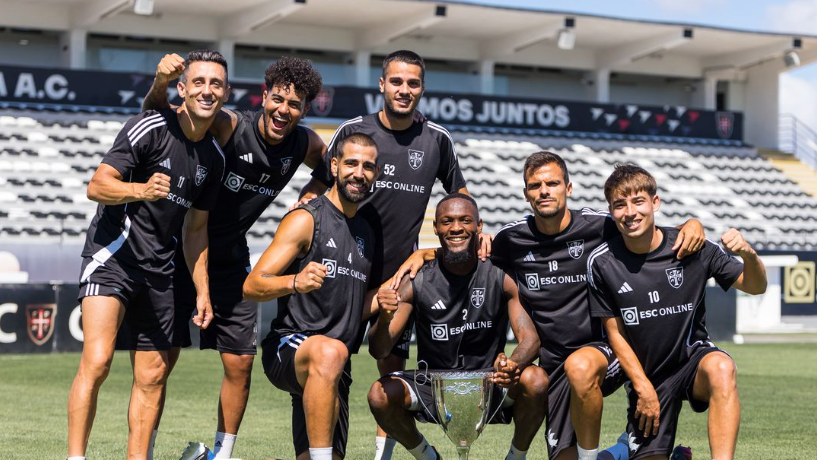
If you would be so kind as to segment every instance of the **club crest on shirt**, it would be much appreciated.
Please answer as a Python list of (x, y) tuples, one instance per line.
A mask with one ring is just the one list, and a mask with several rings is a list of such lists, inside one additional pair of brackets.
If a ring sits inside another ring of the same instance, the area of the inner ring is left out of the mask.
[(360, 257), (363, 258), (365, 253), (365, 246), (363, 238), (359, 237), (355, 237), (357, 245), (357, 250)]
[(412, 169), (417, 170), (422, 164), (424, 156), (424, 152), (423, 151), (408, 149), (408, 158), (409, 164)]
[(666, 273), (669, 284), (674, 288), (678, 288), (682, 285), (683, 281), (683, 267), (678, 267), (676, 268), (666, 269)]
[(578, 259), (582, 256), (583, 252), (583, 246), (584, 240), (582, 239), (580, 240), (576, 240), (567, 242), (568, 252), (570, 256), (574, 259)]
[(281, 175), (285, 175), (289, 169), (291, 165), (292, 161), (292, 157), (281, 158), (282, 166), (281, 171)]
[(208, 170), (204, 166), (198, 165), (197, 166), (195, 178), (195, 182), (196, 186), (200, 186), (204, 181), (205, 180), (208, 173)]
[(472, 305), (476, 308), (480, 308), (483, 305), (484, 301), (485, 288), (473, 288), (471, 292), (470, 300)]

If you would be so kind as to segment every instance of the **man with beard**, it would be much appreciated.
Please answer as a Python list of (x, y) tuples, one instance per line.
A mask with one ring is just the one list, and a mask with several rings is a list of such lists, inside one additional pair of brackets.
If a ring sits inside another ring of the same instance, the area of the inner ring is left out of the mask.
[[(571, 210), (566, 205), (573, 190), (566, 164), (559, 155), (549, 152), (536, 152), (526, 159), (523, 170), (525, 188), (523, 192), (533, 211), (533, 215), (504, 226), (493, 240), (491, 261), (514, 276), (519, 286), (522, 303), (530, 313), (541, 340), (539, 364), (549, 375), (547, 434), (549, 458), (553, 460), (580, 459), (596, 459), (598, 449), (604, 396), (611, 394), (624, 383), (625, 379), (615, 355), (603, 338), (599, 321), (591, 318), (586, 287), (586, 263), (589, 252), (619, 234), (608, 213), (591, 209)], [(672, 249), (681, 258), (700, 249), (705, 241), (701, 224), (694, 219), (684, 224)], [(626, 447), (621, 444), (614, 446), (616, 456), (626, 456)], [(417, 267), (420, 262), (415, 259), (410, 265)], [(425, 255), (426, 259), (433, 257), (430, 253)]]
[[(489, 261), (479, 261), (477, 257), (478, 236), (482, 226), (475, 201), (467, 195), (454, 193), (442, 199), (437, 205), (434, 229), (442, 246), (437, 258), (426, 263), (413, 280), (404, 276), (398, 289), (383, 287), (377, 297), (381, 312), (370, 333), (370, 352), (377, 358), (387, 355), (413, 315), (417, 333), (418, 366), (424, 363), (425, 369), (461, 371), (496, 370), (494, 381), (507, 390), (507, 396), (503, 400), (503, 391), (497, 388), (492, 396), (491, 408), (500, 408), (491, 423), (514, 423), (514, 435), (506, 460), (522, 460), (546, 414), (547, 376), (541, 368), (529, 365), (536, 357), (540, 341), (530, 317), (519, 301), (517, 287), (512, 279)], [(431, 390), (430, 378), (421, 371), (401, 371), (384, 376), (372, 386), (367, 399), (377, 422), (418, 460), (438, 460), (440, 456), (417, 429), (414, 419), (424, 422), (433, 422), (439, 419)], [(505, 356), (504, 349), (508, 320), (519, 343), (510, 357)]]
[[(683, 401), (687, 400), (695, 413), (709, 410), (708, 431), (712, 459), (729, 460), (734, 458), (740, 419), (740, 405), (737, 388), (735, 364), (730, 356), (712, 343), (707, 332), (705, 292), (708, 279), (713, 278), (724, 291), (733, 287), (749, 294), (765, 293), (767, 282), (764, 265), (755, 251), (735, 228), (729, 229), (720, 237), (725, 249), (708, 240), (700, 252), (680, 261), (670, 247), (678, 237), (678, 229), (656, 226), (655, 215), (661, 204), (655, 179), (643, 168), (633, 165), (618, 165), (605, 183), (604, 191), (612, 217), (621, 235), (597, 247), (588, 258), (587, 273), (591, 315), (602, 319), (611, 345), (633, 386), (628, 393), (628, 428), (631, 459), (666, 460), (674, 442), (678, 418)], [(740, 256), (742, 263), (728, 254), (726, 249)]]
[(219, 53), (208, 49), (189, 53), (177, 87), (183, 103), (177, 110), (148, 111), (135, 116), (126, 123), (88, 185), (88, 198), (100, 204), (88, 231), (84, 249), (80, 288), (84, 342), (79, 368), (70, 391), (68, 406), (68, 455), (71, 460), (84, 459), (96, 408), (98, 392), (108, 373), (113, 357), (115, 340), (121, 324), (126, 318), (134, 377), (129, 410), (128, 460), (147, 459), (152, 431), (156, 422), (168, 372), (168, 351), (172, 345), (174, 312), (171, 279), (177, 234), (184, 228), (184, 254), (195, 284), (196, 324), (205, 329), (212, 318), (207, 278), (208, 212), (213, 208), (224, 168), (224, 155), (208, 129), (228, 96), (227, 63)]
[[(257, 304), (243, 299), (242, 286), (250, 268), (246, 233), (292, 178), (301, 163), (313, 168), (322, 161), (326, 146), (315, 132), (299, 125), (322, 85), (321, 76), (306, 60), (285, 56), (269, 66), (265, 73), (266, 88), (263, 94), (263, 109), (256, 111), (233, 111), (223, 108), (210, 130), (224, 147), (226, 158), (225, 179), (216, 206), (213, 210), (208, 229), (210, 238), (209, 269), (212, 274), (210, 290), (213, 301), (214, 319), (211, 327), (201, 332), (200, 347), (219, 350), (224, 372), (218, 407), (218, 422), (214, 445), (215, 458), (230, 458), (248, 400), (253, 360), (256, 353)], [(177, 257), (174, 279), (175, 288), (176, 320), (170, 366), (176, 363), (180, 349), (191, 345), (188, 325), (195, 293), (187, 268)], [(177, 55), (166, 55), (157, 67), (156, 78), (143, 106), (147, 108), (167, 106), (166, 90), (168, 84), (184, 70), (183, 60)]]
[(349, 422), (348, 396), (351, 383), (350, 354), (357, 352), (357, 340), (361, 326), (375, 241), (371, 227), (357, 212), (359, 203), (369, 194), (371, 185), (378, 172), (376, 144), (368, 135), (356, 133), (338, 141), (338, 154), (332, 159), (331, 170), (336, 182), (327, 194), (290, 212), (284, 217), (272, 242), (245, 281), (244, 294), (248, 300), (263, 301), (278, 298), (278, 313), (271, 326), (271, 331), (262, 344), (262, 360), (267, 377), (276, 387), (290, 393), (293, 399), (293, 441), (298, 459), (328, 460), (333, 458), (344, 458)]
[[(351, 119), (340, 125), (328, 147), (330, 153), (335, 152), (337, 140), (358, 132), (371, 136), (377, 144), (383, 168), (373, 187), (376, 192), (361, 205), (360, 212), (375, 231), (377, 241), (372, 270), (373, 286), (377, 286), (394, 274), (400, 264), (416, 249), (418, 237), (435, 181), (439, 179), (447, 192), (467, 193), (454, 148), (454, 142), (446, 129), (432, 121), (419, 122), (414, 119), (415, 111), (424, 91), (424, 63), (421, 57), (412, 51), (400, 50), (390, 54), (384, 59), (379, 88), (384, 98), (383, 109), (377, 113)], [(390, 356), (377, 361), (381, 376), (405, 368), (411, 331), (409, 326)], [(313, 179), (302, 190), (302, 203), (321, 194), (331, 183), (326, 160), (313, 171)], [(389, 460), (395, 440), (386, 438), (382, 430), (378, 429), (376, 460)]]

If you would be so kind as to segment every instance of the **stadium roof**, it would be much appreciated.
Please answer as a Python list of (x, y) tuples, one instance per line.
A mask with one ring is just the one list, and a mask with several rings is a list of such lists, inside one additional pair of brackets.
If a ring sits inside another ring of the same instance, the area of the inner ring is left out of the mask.
[[(156, 0), (152, 15), (140, 16), (133, 13), (134, 0), (0, 0), (0, 27), (61, 30), (80, 29), (95, 33), (213, 42), (225, 40), (245, 45), (311, 50), (384, 54), (397, 48), (411, 48), (427, 58), (583, 70), (605, 69), (621, 72), (699, 78), (711, 72), (739, 72), (797, 49), (801, 63), (806, 64), (817, 60), (817, 37), (728, 29), (699, 25), (636, 20), (550, 11), (422, 0), (243, 0), (217, 1), (187, 0)], [(559, 37), (564, 30), (575, 38), (575, 46), (567, 51), (556, 45)]]

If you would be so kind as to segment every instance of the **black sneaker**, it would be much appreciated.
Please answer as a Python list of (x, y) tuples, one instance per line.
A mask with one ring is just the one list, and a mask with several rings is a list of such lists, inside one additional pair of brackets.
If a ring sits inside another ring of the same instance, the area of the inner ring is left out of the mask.
[(693, 458), (691, 448), (680, 444), (674, 448), (668, 460), (692, 460)]

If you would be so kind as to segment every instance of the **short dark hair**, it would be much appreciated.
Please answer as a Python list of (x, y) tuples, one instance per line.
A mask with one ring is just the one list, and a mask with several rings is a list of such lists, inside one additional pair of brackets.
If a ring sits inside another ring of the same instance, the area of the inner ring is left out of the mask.
[(435, 212), (439, 210), (440, 206), (447, 201), (456, 199), (460, 199), (465, 200), (469, 202), (473, 205), (476, 212), (476, 218), (479, 219), (479, 209), (477, 204), (475, 200), (470, 196), (466, 194), (459, 192), (454, 192), (447, 195), (440, 200), (437, 204)]
[(364, 147), (373, 147), (377, 150), (377, 145), (373, 139), (373, 138), (366, 134), (362, 133), (353, 133), (339, 141), (336, 148), (335, 153), (336, 158), (341, 159), (346, 145), (350, 143)]
[(618, 195), (622, 195), (626, 196), (643, 191), (647, 192), (650, 197), (655, 197), (657, 190), (657, 185), (655, 179), (648, 171), (641, 167), (633, 164), (617, 164), (614, 170), (605, 182), (604, 189), (605, 198), (611, 205), (614, 198)]
[(419, 66), (421, 70), (420, 74), (421, 80), (424, 82), (425, 67), (423, 59), (415, 52), (408, 50), (398, 50), (387, 55), (383, 62), (382, 73), (383, 78), (386, 78), (387, 68), (391, 62), (402, 62), (407, 64)]
[(569, 183), (569, 175), (567, 167), (563, 159), (558, 155), (552, 152), (544, 151), (532, 153), (525, 161), (523, 171), (523, 183), (526, 183), (527, 175), (531, 172), (547, 164), (556, 163), (562, 171), (565, 184)]
[(287, 88), (292, 84), (296, 93), (304, 99), (306, 103), (311, 103), (322, 88), (322, 78), (320, 74), (312, 65), (310, 61), (292, 56), (284, 56), (268, 66), (265, 72), (265, 82), (267, 91), (271, 91), (276, 86)]
[[(226, 59), (217, 51), (209, 49), (201, 49), (189, 52), (184, 63), (185, 69), (179, 78), (182, 83), (186, 83), (187, 75), (187, 69), (189, 69), (191, 63), (196, 62), (213, 62), (223, 66), (226, 77), (228, 74), (228, 65)], [(225, 84), (229, 83), (225, 80)]]

